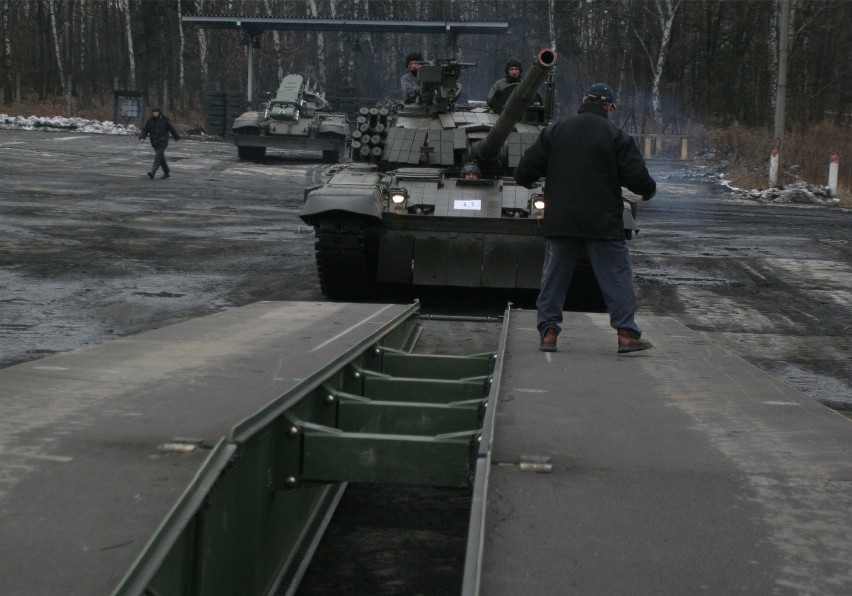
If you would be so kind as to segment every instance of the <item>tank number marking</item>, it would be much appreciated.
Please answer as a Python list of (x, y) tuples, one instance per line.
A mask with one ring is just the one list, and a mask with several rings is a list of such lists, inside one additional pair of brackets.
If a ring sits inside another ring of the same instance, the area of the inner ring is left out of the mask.
[(481, 200), (454, 200), (454, 210), (481, 210)]

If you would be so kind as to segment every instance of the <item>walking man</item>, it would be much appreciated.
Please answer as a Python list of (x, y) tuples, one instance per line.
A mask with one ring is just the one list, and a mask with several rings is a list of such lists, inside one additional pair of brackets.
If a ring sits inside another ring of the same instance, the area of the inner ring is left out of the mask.
[(161, 178), (165, 179), (170, 177), (170, 170), (165, 157), (165, 151), (168, 146), (169, 140), (169, 133), (174, 138), (175, 142), (179, 142), (180, 137), (177, 131), (169, 120), (162, 113), (158, 106), (151, 109), (151, 115), (147, 120), (142, 129), (142, 134), (139, 138), (140, 142), (144, 142), (145, 138), (150, 135), (150, 142), (155, 151), (155, 156), (152, 168), (147, 174), (149, 178), (153, 179), (158, 169), (162, 168), (163, 174)]
[(611, 325), (617, 332), (619, 354), (651, 349), (653, 344), (641, 338), (642, 332), (633, 319), (637, 305), (634, 292), (632, 268), (623, 230), (623, 203), (621, 186), (649, 200), (656, 193), (656, 186), (632, 137), (608, 120), (608, 116), (615, 108), (615, 95), (608, 85), (598, 82), (587, 91), (577, 114), (555, 122), (543, 130), (535, 143), (527, 149), (515, 171), (515, 181), (528, 188), (541, 177), (545, 176), (545, 210), (543, 224), (545, 252), (540, 291), (537, 301), (537, 327), (541, 338), (540, 350), (553, 353), (557, 348), (557, 337), (561, 330), (563, 306), (580, 249), (585, 244), (590, 262), (606, 303)]

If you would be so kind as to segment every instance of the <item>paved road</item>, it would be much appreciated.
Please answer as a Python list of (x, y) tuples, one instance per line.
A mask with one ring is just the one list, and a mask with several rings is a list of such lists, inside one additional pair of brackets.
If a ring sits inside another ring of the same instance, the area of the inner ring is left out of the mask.
[[(186, 139), (168, 149), (174, 175), (168, 180), (149, 180), (145, 174), (154, 152), (133, 137), (0, 129), (0, 158), (4, 164), (0, 189), (0, 366), (262, 300), (320, 300), (311, 233), (297, 217), (305, 187), (319, 183), (326, 168), (315, 154), (270, 155), (262, 164), (239, 162), (232, 144)], [(852, 407), (852, 212), (835, 208), (765, 205), (731, 199), (686, 168), (651, 165), (661, 187), (654, 201), (640, 204), (641, 233), (632, 246), (642, 311), (671, 316), (709, 335), (782, 380), (826, 403)]]
[(263, 165), (239, 162), (232, 144), (186, 140), (171, 145), (167, 153), (174, 174), (167, 180), (150, 180), (145, 174), (153, 158), (152, 148), (133, 137), (0, 130), (0, 156), (4, 164), (0, 189), (0, 366), (261, 300), (276, 299), (321, 299), (313, 257), (313, 235), (297, 217), (304, 187), (318, 182), (326, 167), (308, 153), (286, 163), (270, 159)]
[(822, 402), (852, 409), (852, 210), (809, 206), (758, 204), (750, 201), (736, 200), (702, 182), (691, 181), (682, 169), (651, 165), (661, 189), (654, 201), (641, 205), (642, 232), (632, 246), (641, 306), (653, 314), (674, 316), (692, 329), (700, 330), (774, 376)]

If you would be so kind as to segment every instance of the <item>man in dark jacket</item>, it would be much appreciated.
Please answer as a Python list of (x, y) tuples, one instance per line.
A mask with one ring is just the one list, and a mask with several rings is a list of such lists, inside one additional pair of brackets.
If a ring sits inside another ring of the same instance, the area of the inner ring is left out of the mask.
[(161, 166), (164, 174), (160, 177), (164, 179), (170, 177), (170, 170), (165, 157), (165, 151), (168, 145), (170, 133), (176, 143), (180, 137), (177, 131), (168, 119), (162, 113), (157, 107), (151, 109), (151, 116), (146, 122), (142, 129), (142, 133), (139, 138), (140, 142), (144, 142), (145, 138), (150, 135), (150, 142), (155, 151), (155, 156), (152, 168), (147, 174), (152, 180), (158, 170)]
[(636, 307), (630, 258), (623, 231), (623, 201), (621, 191), (624, 187), (648, 200), (656, 193), (656, 186), (632, 137), (608, 121), (608, 114), (615, 109), (614, 94), (608, 85), (599, 82), (589, 89), (577, 114), (553, 123), (543, 130), (536, 142), (527, 149), (515, 171), (515, 180), (527, 188), (545, 175), (545, 209), (543, 228), (546, 245), (540, 292), (537, 302), (538, 315), (537, 324), (541, 339), (540, 350), (556, 352), (556, 339), (561, 330), (563, 305), (581, 246), (586, 246), (590, 262), (606, 303), (611, 325), (617, 332), (619, 354), (652, 348), (652, 344), (641, 338), (642, 331), (633, 320)]
[(522, 67), (520, 60), (516, 58), (510, 58), (507, 62), (504, 71), (505, 77), (495, 81), (488, 93), (486, 99), (487, 104), (495, 113), (500, 113), (516, 85), (521, 81)]
[(404, 101), (407, 103), (412, 103), (416, 101), (417, 97), (421, 90), (421, 85), (417, 76), (423, 57), (419, 52), (412, 52), (407, 55), (405, 59), (406, 69), (406, 74), (401, 77), (400, 82)]

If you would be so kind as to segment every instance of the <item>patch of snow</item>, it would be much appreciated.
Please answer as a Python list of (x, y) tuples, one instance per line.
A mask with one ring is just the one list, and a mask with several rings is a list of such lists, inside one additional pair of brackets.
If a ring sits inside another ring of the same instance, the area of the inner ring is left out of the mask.
[(840, 204), (839, 198), (831, 196), (829, 186), (811, 185), (803, 181), (797, 181), (783, 187), (764, 189), (746, 189), (734, 186), (724, 173), (725, 161), (711, 151), (705, 151), (699, 156), (703, 164), (702, 169), (695, 172), (699, 176), (719, 186), (730, 193), (734, 198), (751, 200), (763, 203), (782, 204), (805, 204), (835, 206)]
[(70, 131), (93, 134), (132, 135), (140, 134), (139, 128), (134, 125), (125, 126), (108, 121), (97, 121), (80, 118), (70, 118), (57, 116), (51, 117), (45, 117), (31, 116), (27, 117), (19, 116), (12, 116), (5, 114), (0, 114), (0, 129), (12, 129), (58, 131)]
[(786, 204), (794, 203), (799, 204), (834, 205), (839, 205), (839, 198), (831, 196), (829, 186), (810, 185), (802, 181), (798, 181), (780, 188), (760, 189), (754, 189), (748, 190), (732, 186), (723, 179), (721, 185), (727, 189), (737, 198), (748, 199), (763, 203)]

